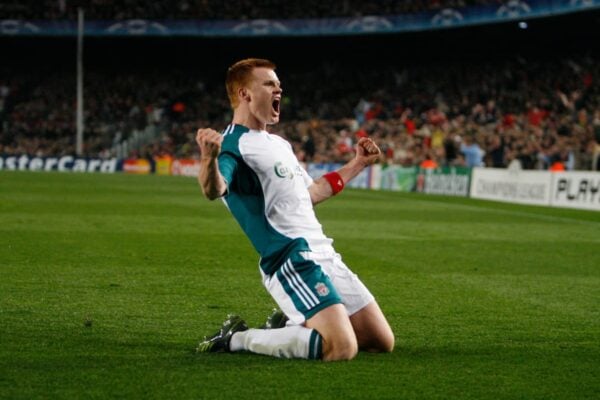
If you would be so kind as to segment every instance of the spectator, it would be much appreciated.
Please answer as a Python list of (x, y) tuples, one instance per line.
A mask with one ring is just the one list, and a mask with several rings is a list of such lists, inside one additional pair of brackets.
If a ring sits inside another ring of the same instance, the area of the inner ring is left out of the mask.
[(473, 134), (467, 134), (464, 139), (464, 142), (460, 145), (460, 150), (463, 154), (465, 158), (466, 166), (469, 167), (477, 167), (484, 166), (483, 161), (483, 156), (485, 153), (481, 148), (475, 139)]
[[(293, 99), (283, 98), (283, 122), (278, 125), (276, 133), (286, 136), (303, 154), (304, 160), (318, 162), (343, 161), (350, 156), (355, 139), (366, 134), (381, 143), (388, 163), (403, 165), (419, 165), (428, 154), (441, 165), (462, 165), (464, 161), (459, 151), (461, 147), (468, 165), (481, 165), (481, 144), (485, 153), (485, 166), (502, 167), (517, 158), (523, 169), (548, 168), (557, 160), (567, 168), (598, 168), (598, 137), (600, 129), (600, 91), (597, 81), (589, 77), (600, 76), (600, 59), (592, 57), (571, 57), (585, 72), (584, 78), (568, 62), (518, 58), (475, 63), (446, 62), (442, 74), (437, 66), (412, 66), (383, 61), (367, 70), (358, 65), (332, 61), (311, 69), (293, 68), (283, 82), (296, 94)], [(90, 156), (109, 155), (114, 144), (131, 137), (134, 131), (154, 130), (156, 135), (146, 151), (167, 152), (175, 156), (192, 156), (195, 149), (189, 145), (196, 127), (202, 125), (223, 126), (227, 117), (227, 99), (217, 83), (221, 81), (210, 69), (177, 71), (170, 65), (156, 65), (149, 68), (130, 69), (122, 64), (117, 72), (107, 67), (91, 66), (86, 74), (85, 90), (86, 124), (86, 154)], [(59, 155), (73, 152), (75, 132), (75, 92), (63, 90), (75, 80), (71, 74), (55, 70), (13, 69), (3, 65), (0, 86), (0, 143), (5, 153), (26, 153), (44, 155)], [(376, 112), (361, 122), (354, 117), (355, 105), (360, 102), (371, 104)], [(575, 102), (564, 101), (562, 93), (577, 93)], [(465, 150), (471, 134), (478, 151)], [(558, 94), (553, 87), (558, 80), (565, 90)], [(487, 82), (495, 88), (493, 93), (480, 83)], [(332, 82), (327, 85), (308, 84), (321, 81)], [(516, 73), (521, 77), (517, 83), (513, 78)], [(347, 94), (340, 99), (340, 90)]]

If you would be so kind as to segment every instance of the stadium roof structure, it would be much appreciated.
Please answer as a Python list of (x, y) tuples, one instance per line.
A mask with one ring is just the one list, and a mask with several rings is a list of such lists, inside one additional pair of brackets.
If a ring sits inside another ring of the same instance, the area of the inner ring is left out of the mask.
[[(600, 10), (600, 0), (511, 0), (499, 5), (472, 6), (457, 9), (448, 8), (433, 12), (384, 16), (364, 16), (352, 18), (297, 19), (213, 20), (155, 20), (137, 19), (104, 21), (92, 20), (86, 21), (84, 33), (87, 36), (108, 37), (147, 36), (230, 37), (308, 36), (362, 35), (427, 31), (450, 28), (528, 20), (594, 10)], [(50, 21), (5, 19), (0, 21), (0, 36), (76, 36), (78, 32), (78, 21), (62, 20)]]

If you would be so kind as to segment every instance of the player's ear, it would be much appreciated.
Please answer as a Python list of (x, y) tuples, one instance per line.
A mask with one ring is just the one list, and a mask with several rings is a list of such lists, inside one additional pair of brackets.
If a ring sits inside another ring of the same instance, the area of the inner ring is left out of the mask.
[(238, 98), (247, 102), (250, 102), (251, 99), (249, 91), (245, 87), (242, 87), (238, 88)]

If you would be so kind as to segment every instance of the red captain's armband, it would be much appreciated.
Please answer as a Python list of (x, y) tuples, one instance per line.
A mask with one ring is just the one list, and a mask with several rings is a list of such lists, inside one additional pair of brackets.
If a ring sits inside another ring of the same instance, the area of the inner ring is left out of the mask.
[(335, 195), (343, 190), (345, 185), (343, 180), (339, 173), (334, 171), (323, 175), (323, 177), (327, 180), (331, 187), (333, 192), (333, 195)]

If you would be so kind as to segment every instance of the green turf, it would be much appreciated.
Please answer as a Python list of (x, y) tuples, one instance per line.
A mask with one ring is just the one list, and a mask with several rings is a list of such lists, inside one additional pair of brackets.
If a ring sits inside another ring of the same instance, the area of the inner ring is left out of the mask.
[(248, 354), (195, 354), (193, 350), (199, 338), (217, 328), (228, 312), (240, 312), (253, 326), (261, 323), (274, 305), (260, 283), (256, 254), (222, 204), (203, 200), (194, 179), (173, 177), (0, 172), (0, 399), (62, 398), (319, 399), (419, 399), (427, 398), (504, 399), (588, 399), (600, 397), (600, 213), (522, 206), (444, 197), (350, 190), (318, 207), (318, 216), (348, 265), (359, 274), (378, 299), (396, 334), (396, 351), (385, 355), (361, 354), (351, 362), (329, 363), (276, 359)]

